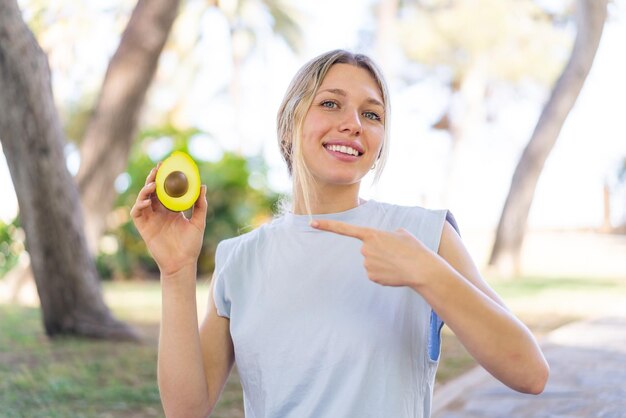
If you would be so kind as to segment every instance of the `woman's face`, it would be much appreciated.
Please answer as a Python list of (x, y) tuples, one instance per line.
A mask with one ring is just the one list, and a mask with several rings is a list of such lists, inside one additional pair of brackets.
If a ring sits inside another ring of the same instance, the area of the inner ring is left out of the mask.
[(377, 84), (367, 70), (349, 64), (336, 64), (331, 67), (319, 88), (304, 119), (302, 137), (303, 156), (308, 168), (319, 185), (349, 185), (360, 181), (369, 171), (379, 155), (384, 137), (384, 106), (381, 92)]

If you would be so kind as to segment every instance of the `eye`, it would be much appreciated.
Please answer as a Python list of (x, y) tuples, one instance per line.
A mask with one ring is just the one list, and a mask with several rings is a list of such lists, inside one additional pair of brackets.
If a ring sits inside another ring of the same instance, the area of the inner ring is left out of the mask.
[(320, 106), (327, 108), (335, 108), (338, 106), (337, 103), (331, 100), (325, 100), (320, 103)]
[(380, 121), (383, 119), (377, 113), (369, 111), (363, 113), (363, 115), (367, 118), (376, 121)]

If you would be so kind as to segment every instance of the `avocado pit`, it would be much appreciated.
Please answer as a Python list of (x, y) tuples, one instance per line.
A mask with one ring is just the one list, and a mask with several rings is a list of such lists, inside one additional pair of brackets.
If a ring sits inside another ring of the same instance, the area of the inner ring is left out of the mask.
[(174, 197), (179, 197), (184, 196), (187, 191), (189, 187), (189, 183), (185, 174), (181, 171), (172, 171), (166, 178), (164, 182), (164, 187), (165, 191), (169, 196)]

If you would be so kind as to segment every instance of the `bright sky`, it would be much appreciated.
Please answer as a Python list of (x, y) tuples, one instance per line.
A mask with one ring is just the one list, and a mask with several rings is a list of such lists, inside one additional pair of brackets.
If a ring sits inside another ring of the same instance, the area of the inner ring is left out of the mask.
[[(465, 142), (463, 152), (467, 154), (458, 167), (456, 187), (449, 197), (442, 196), (448, 153), (447, 141), (428, 129), (435, 108), (443, 106), (440, 87), (428, 81), (392, 93), (392, 140), (390, 160), (380, 184), (374, 188), (364, 187), (363, 196), (394, 203), (450, 208), (465, 227), (490, 227), (496, 224), (519, 153), (530, 136), (540, 110), (538, 103), (529, 98), (506, 102), (507, 107), (500, 110), (498, 123), (483, 129)], [(276, 146), (274, 121), (276, 110), (289, 81), (301, 64), (318, 53), (335, 48), (355, 48), (359, 27), (369, 24), (369, 11), (360, 1), (322, 1), (301, 3), (310, 5), (304, 52), (301, 57), (294, 57), (283, 44), (272, 42), (252, 56), (242, 75), (242, 116), (237, 117), (231, 109), (228, 96), (214, 96), (228, 79), (231, 68), (228, 45), (228, 26), (218, 13), (205, 15), (202, 50), (213, 52), (199, 59), (200, 80), (190, 94), (188, 110), (180, 115), (182, 121), (200, 126), (210, 132), (225, 149), (241, 149), (248, 154), (263, 152), (271, 168), (270, 182), (278, 191), (289, 191), (289, 180)], [(622, 101), (626, 94), (626, 84), (622, 81), (626, 70), (626, 57), (623, 53), (623, 41), (626, 37), (626, 7), (622, 1), (613, 7), (615, 13), (607, 24), (594, 66), (581, 95), (567, 122), (542, 174), (531, 213), (531, 227), (598, 227), (602, 220), (602, 185), (606, 178), (612, 181), (618, 162), (626, 156), (626, 144)], [(0, 152), (0, 219), (8, 221), (16, 214), (17, 206), (10, 177), (3, 156)], [(613, 198), (614, 222), (623, 220), (626, 191), (623, 187)], [(163, 107), (171, 105), (174, 92), (163, 89), (151, 92), (151, 100)], [(197, 145), (206, 159), (220, 158), (220, 148), (199, 140)], [(176, 70), (177, 62), (172, 57), (163, 56), (160, 73)], [(55, 83), (57, 97), (70, 94), (74, 87)], [(270, 30), (260, 25), (259, 40), (271, 39)], [(115, 46), (108, 35), (106, 48), (112, 50)], [(75, 66), (88, 72), (92, 63)]]

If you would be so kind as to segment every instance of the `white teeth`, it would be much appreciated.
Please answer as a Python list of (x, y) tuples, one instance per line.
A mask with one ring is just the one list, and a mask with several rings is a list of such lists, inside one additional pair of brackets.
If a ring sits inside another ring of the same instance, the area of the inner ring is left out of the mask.
[(327, 145), (326, 148), (332, 151), (340, 152), (346, 154), (357, 156), (359, 155), (359, 152), (355, 149), (351, 147), (340, 145)]

